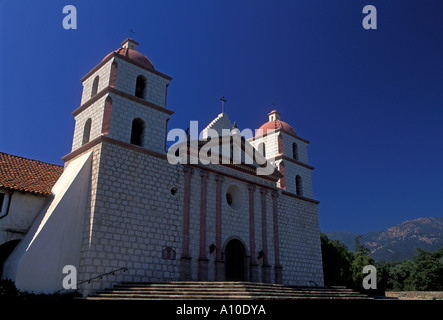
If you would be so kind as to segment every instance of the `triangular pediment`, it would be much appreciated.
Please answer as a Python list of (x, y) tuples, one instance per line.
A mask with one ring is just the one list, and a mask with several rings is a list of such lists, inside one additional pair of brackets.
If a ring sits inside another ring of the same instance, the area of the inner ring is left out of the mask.
[(222, 113), (221, 113), (214, 119), (203, 129), (201, 134), (203, 139), (207, 138), (209, 134), (208, 131), (211, 130), (215, 130), (219, 136), (223, 136), (227, 129), (228, 131), (232, 130), (233, 126), (233, 124), (229, 118), (228, 114), (224, 112)]

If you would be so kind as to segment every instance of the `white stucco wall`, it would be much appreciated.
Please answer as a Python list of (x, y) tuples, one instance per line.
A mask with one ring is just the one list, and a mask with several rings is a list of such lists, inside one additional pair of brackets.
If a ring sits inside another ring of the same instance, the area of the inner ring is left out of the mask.
[[(8, 213), (7, 215), (0, 219), (0, 245), (12, 240), (22, 239), (30, 227), (33, 222), (50, 200), (50, 197), (38, 196), (28, 193), (22, 193), (17, 191), (13, 192), (8, 190), (4, 190), (0, 189), (0, 192), (7, 194), (4, 201), (2, 211), (2, 215)], [(9, 203), (9, 211), (7, 212), (8, 201)]]

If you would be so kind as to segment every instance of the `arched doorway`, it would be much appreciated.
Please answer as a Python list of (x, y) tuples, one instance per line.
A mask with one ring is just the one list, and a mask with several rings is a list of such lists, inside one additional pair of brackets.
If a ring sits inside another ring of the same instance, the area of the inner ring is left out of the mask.
[(231, 281), (245, 281), (245, 263), (246, 251), (244, 246), (240, 240), (236, 239), (231, 239), (227, 244), (225, 248), (225, 260), (226, 280)]

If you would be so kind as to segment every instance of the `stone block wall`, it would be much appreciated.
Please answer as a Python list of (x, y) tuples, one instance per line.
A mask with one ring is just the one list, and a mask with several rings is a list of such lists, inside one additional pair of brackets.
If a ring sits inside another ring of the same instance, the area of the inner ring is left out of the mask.
[(287, 156), (291, 158), (293, 158), (293, 151), (292, 147), (293, 143), (296, 143), (298, 148), (298, 161), (308, 164), (308, 149), (309, 143), (306, 142), (293, 136), (288, 134), (285, 132), (281, 132), (283, 144), (283, 153)]
[(136, 80), (139, 75), (143, 75), (147, 79), (147, 83), (145, 100), (162, 107), (166, 107), (166, 101), (167, 85), (169, 84), (169, 80), (147, 70), (141, 68), (131, 63), (117, 57), (115, 57), (115, 60), (118, 64), (118, 68), (115, 88), (123, 92), (133, 95), (135, 94)]
[(114, 61), (117, 63), (117, 74), (115, 88), (116, 89), (134, 96), (135, 92), (136, 82), (137, 76), (142, 75), (146, 77), (147, 83), (145, 100), (162, 107), (166, 107), (166, 96), (169, 80), (159, 75), (139, 67), (116, 56), (108, 61), (95, 72), (83, 81), (83, 88), (81, 101), (81, 105), (88, 101), (91, 97), (92, 88), (94, 80), (99, 75), (98, 93), (109, 85), (111, 70), (111, 66)]
[[(72, 151), (82, 146), (85, 125), (87, 120), (91, 119), (90, 141), (102, 134), (103, 120), (105, 101), (108, 96), (112, 98), (112, 109), (111, 118), (108, 136), (121, 141), (129, 143), (131, 138), (132, 121), (136, 118), (141, 118), (146, 124), (143, 140), (143, 147), (159, 152), (164, 153), (166, 140), (166, 123), (170, 115), (132, 100), (113, 93), (103, 95), (79, 113), (75, 115), (75, 125)], [(96, 71), (83, 81), (83, 91), (81, 101), (81, 106), (85, 105), (92, 97), (91, 93), (94, 80), (98, 75), (99, 81), (97, 93), (109, 86), (111, 71), (111, 66), (114, 62), (117, 63), (117, 74), (114, 88), (119, 91), (134, 96), (137, 76), (142, 75), (147, 78), (146, 89), (146, 94), (143, 100), (150, 102), (160, 107), (166, 108), (166, 90), (170, 80), (158, 75), (117, 57), (114, 57), (108, 61)]]
[(102, 131), (103, 118), (104, 112), (105, 101), (108, 96), (109, 95), (105, 95), (99, 99), (92, 104), (87, 108), (75, 116), (75, 121), (74, 134), (72, 146), (72, 152), (82, 146), (85, 125), (87, 120), (91, 119), (90, 137), (89, 140), (90, 141), (96, 138), (101, 135)]
[(113, 93), (105, 95), (93, 103), (87, 108), (75, 116), (75, 125), (72, 151), (82, 146), (85, 125), (87, 120), (91, 118), (90, 141), (96, 138), (102, 134), (102, 130), (105, 102), (108, 97), (112, 97), (112, 107), (111, 118), (108, 137), (116, 139), (130, 144), (131, 137), (132, 123), (135, 118), (139, 118), (143, 120), (145, 124), (145, 128), (143, 136), (143, 147), (161, 153), (165, 153), (167, 121), (169, 119), (169, 115), (156, 109), (148, 107), (134, 101)]
[(115, 281), (160, 281), (177, 280), (179, 276), (179, 258), (181, 253), (182, 233), (182, 191), (173, 196), (170, 191), (172, 186), (181, 186), (182, 173), (178, 166), (168, 166), (166, 160), (112, 143), (101, 143), (95, 146), (91, 187), (91, 206), (88, 210), (84, 234), (79, 274), (79, 281), (85, 280), (100, 274), (124, 267), (128, 268), (128, 272), (85, 285), (84, 288), (97, 289), (111, 285)]
[(267, 159), (274, 158), (279, 154), (278, 145), (278, 138), (279, 132), (274, 132), (276, 133), (272, 133), (264, 135), (258, 136), (257, 138), (251, 139), (249, 141), (255, 148), (259, 148), (260, 143), (265, 143), (265, 151), (266, 157)]
[(97, 94), (99, 92), (108, 86), (111, 72), (111, 66), (114, 59), (110, 59), (100, 68), (83, 81), (83, 88), (81, 100), (81, 105), (88, 101), (91, 97), (92, 88), (94, 80), (99, 75), (99, 81), (97, 90)]
[(121, 96), (111, 93), (110, 95), (113, 100), (112, 107), (111, 122), (108, 137), (124, 142), (129, 143), (131, 138), (132, 123), (135, 118), (143, 119), (145, 126), (143, 137), (143, 147), (160, 153), (165, 153), (166, 133), (167, 127), (166, 123), (169, 118), (169, 115), (153, 108), (141, 104)]
[(302, 191), (303, 189), (302, 195), (308, 198), (313, 198), (312, 185), (312, 170), (301, 165), (292, 162), (287, 160), (283, 160), (285, 164), (285, 182), (287, 191), (295, 194), (297, 190), (296, 189), (296, 176), (299, 175), (302, 180)]
[(313, 281), (319, 285), (323, 285), (323, 275), (319, 224), (318, 219), (318, 205), (307, 201), (288, 196), (283, 195), (279, 197), (279, 220), (280, 242), (280, 257), (283, 268), (283, 283), (298, 286), (311, 286), (315, 284), (308, 282)]

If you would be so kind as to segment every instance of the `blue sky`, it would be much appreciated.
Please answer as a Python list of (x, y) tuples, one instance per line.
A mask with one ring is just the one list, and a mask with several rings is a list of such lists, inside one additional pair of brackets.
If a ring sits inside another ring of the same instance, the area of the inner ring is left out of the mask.
[[(226, 111), (239, 128), (256, 128), (265, 122), (274, 102), (284, 121), (292, 125), (299, 136), (311, 141), (309, 152), (310, 164), (316, 167), (313, 174), (313, 196), (321, 202), (319, 209), (320, 228), (324, 231), (341, 230), (363, 232), (383, 229), (408, 219), (430, 216), (443, 216), (443, 4), (440, 0), (412, 1), (338, 0), (268, 1), (36, 1), (2, 0), (0, 7), (0, 151), (63, 165), (61, 157), (70, 152), (74, 123), (71, 112), (79, 106), (82, 89), (80, 79), (128, 36), (130, 27), (135, 31), (134, 39), (140, 43), (139, 50), (150, 58), (157, 70), (174, 77), (168, 89), (168, 108), (176, 112), (169, 122), (169, 129), (189, 127), (189, 120), (197, 120), (204, 126), (220, 113), (220, 96), (227, 97)], [(362, 8), (368, 3), (377, 7), (377, 30), (364, 30)], [(64, 30), (62, 9), (68, 3), (77, 7), (77, 30)]]

